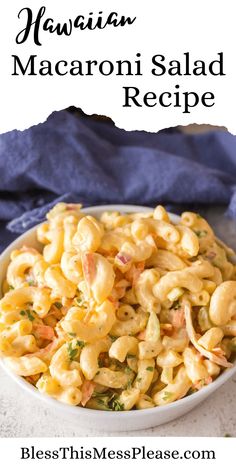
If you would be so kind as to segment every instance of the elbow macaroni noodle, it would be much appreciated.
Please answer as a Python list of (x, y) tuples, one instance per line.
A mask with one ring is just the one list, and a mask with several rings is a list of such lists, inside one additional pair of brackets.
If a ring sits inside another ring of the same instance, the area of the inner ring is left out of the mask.
[(47, 220), (37, 228), (37, 238), (43, 246), (42, 254), (34, 248), (24, 247), (12, 252), (3, 287), (3, 296), (0, 302), (0, 351), (10, 369), (18, 375), (23, 377), (41, 392), (70, 405), (112, 411), (153, 408), (173, 402), (208, 385), (226, 368), (231, 366), (236, 345), (236, 293), (235, 266), (232, 260), (233, 251), (216, 238), (211, 227), (201, 216), (190, 212), (183, 212), (179, 225), (172, 223), (166, 210), (160, 204), (151, 212), (122, 215), (118, 212), (106, 212), (98, 219), (81, 213), (81, 205), (59, 203), (47, 214)]

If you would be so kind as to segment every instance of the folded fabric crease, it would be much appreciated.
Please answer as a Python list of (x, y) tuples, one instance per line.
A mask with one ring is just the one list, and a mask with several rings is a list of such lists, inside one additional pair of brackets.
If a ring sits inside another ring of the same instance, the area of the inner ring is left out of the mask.
[(2, 232), (0, 247), (4, 247), (12, 237), (8, 232), (21, 233), (43, 220), (47, 210), (58, 201), (78, 201), (87, 206), (108, 203), (129, 203), (153, 206), (158, 202), (168, 204), (173, 210), (178, 205), (201, 205), (218, 204), (226, 206), (231, 216), (236, 218), (236, 137), (226, 132), (212, 132), (195, 135), (187, 135), (174, 130), (164, 131), (157, 133), (149, 133), (142, 131), (127, 132), (105, 123), (87, 119), (68, 112), (54, 112), (47, 121), (22, 132), (14, 131), (0, 135), (0, 217)]

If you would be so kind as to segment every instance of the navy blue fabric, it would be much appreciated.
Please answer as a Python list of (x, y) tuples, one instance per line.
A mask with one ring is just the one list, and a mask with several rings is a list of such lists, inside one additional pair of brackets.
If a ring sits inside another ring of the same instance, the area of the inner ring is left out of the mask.
[(54, 112), (47, 121), (22, 132), (14, 131), (0, 135), (0, 212), (1, 230), (0, 250), (18, 233), (21, 233), (43, 219), (48, 208), (57, 201), (78, 201), (86, 205), (94, 205), (108, 203), (128, 203), (154, 206), (159, 202), (170, 205), (173, 210), (179, 205), (226, 205), (232, 217), (236, 218), (236, 137), (226, 132), (213, 132), (197, 135), (185, 135), (175, 130), (168, 130), (158, 133), (136, 132), (126, 132), (108, 124), (87, 119), (68, 112)]

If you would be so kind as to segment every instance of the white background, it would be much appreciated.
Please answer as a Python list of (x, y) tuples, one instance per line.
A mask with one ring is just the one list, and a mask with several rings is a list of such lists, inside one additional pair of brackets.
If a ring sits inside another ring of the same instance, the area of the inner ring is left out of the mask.
[[(216, 438), (174, 438), (170, 439), (160, 438), (146, 438), (119, 438), (119, 442), (116, 438), (80, 438), (74, 439), (68, 438), (22, 439), (1, 440), (2, 447), (1, 456), (1, 467), (6, 466), (9, 471), (16, 467), (19, 472), (33, 471), (51, 470), (54, 468), (59, 472), (64, 470), (77, 471), (83, 467), (88, 468), (96, 467), (97, 470), (120, 472), (120, 470), (128, 470), (132, 467), (139, 471), (148, 466), (149, 471), (165, 470), (167, 472), (175, 470), (188, 471), (199, 471), (200, 466), (204, 470), (210, 471), (215, 471), (217, 467), (223, 468), (225, 465), (233, 467), (234, 460), (233, 449), (233, 444), (234, 440), (230, 439)], [(99, 460), (55, 460), (20, 460), (21, 454), (21, 447), (30, 447), (34, 445), (36, 450), (49, 450), (72, 446), (79, 450), (82, 445), (86, 450), (95, 447), (101, 449), (104, 447), (114, 450), (126, 450), (133, 447), (141, 447), (145, 445), (147, 450), (177, 450), (181, 453), (187, 450), (215, 450), (216, 460), (178, 460), (174, 459), (166, 460), (143, 460), (139, 459), (133, 460)]]
[[(195, 1), (183, 0), (167, 0), (163, 1), (151, 0), (144, 2), (121, 0), (95, 0), (58, 2), (53, 0), (12, 0), (7, 2), (2, 2), (0, 20), (1, 47), (0, 132), (17, 128), (22, 129), (45, 120), (52, 111), (63, 109), (71, 105), (80, 107), (88, 114), (96, 113), (110, 116), (115, 122), (117, 126), (128, 130), (139, 129), (154, 131), (167, 127), (191, 123), (207, 123), (226, 126), (234, 134), (236, 129), (236, 122), (234, 112), (236, 98), (235, 89), (236, 70), (234, 29), (235, 29), (234, 1), (202, 0)], [(70, 61), (74, 59), (85, 60), (91, 59), (102, 60), (133, 59), (138, 51), (143, 55), (143, 77), (104, 77), (100, 75), (93, 77), (56, 77), (47, 77), (11, 76), (13, 68), (12, 54), (18, 54), (23, 62), (32, 54), (37, 54), (40, 60), (48, 59), (53, 61), (63, 59)], [(16, 34), (24, 27), (23, 16), (20, 20), (16, 17), (20, 9), (27, 6), (33, 8), (35, 16), (41, 5), (47, 6), (46, 17), (51, 16), (57, 21), (65, 22), (69, 18), (74, 18), (79, 14), (87, 15), (90, 11), (97, 12), (101, 9), (105, 14), (115, 10), (122, 15), (138, 16), (133, 25), (120, 28), (107, 27), (103, 30), (85, 31), (75, 30), (71, 37), (60, 37), (44, 32), (42, 36), (42, 47), (35, 46), (31, 38), (22, 45), (16, 45), (15, 40)], [(190, 114), (183, 114), (180, 108), (163, 108), (159, 106), (151, 108), (141, 107), (123, 108), (124, 97), (123, 86), (137, 86), (144, 92), (153, 91), (158, 94), (166, 90), (173, 90), (176, 83), (180, 85), (180, 91), (195, 91), (199, 94), (210, 90), (216, 95), (216, 105), (210, 109), (200, 105), (192, 110)], [(202, 59), (209, 61), (217, 58), (217, 53), (223, 51), (226, 77), (171, 77), (167, 75), (156, 77), (150, 74), (152, 56), (156, 54), (164, 54), (168, 60), (182, 59), (185, 51), (190, 51), (193, 60)]]

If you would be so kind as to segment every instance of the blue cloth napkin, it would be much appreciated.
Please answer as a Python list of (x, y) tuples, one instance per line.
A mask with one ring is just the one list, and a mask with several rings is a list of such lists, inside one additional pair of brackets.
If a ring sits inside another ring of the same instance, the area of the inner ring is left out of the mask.
[(236, 137), (226, 132), (213, 132), (197, 135), (186, 135), (174, 130), (168, 130), (157, 133), (137, 132), (126, 132), (111, 125), (78, 116), (66, 111), (52, 113), (47, 121), (22, 132), (14, 131), (0, 135), (0, 214), (1, 228), (0, 250), (15, 238), (16, 233), (21, 233), (42, 220), (47, 210), (57, 201), (77, 201), (87, 205), (97, 205), (107, 203), (129, 203), (153, 206), (160, 202), (169, 205), (174, 210), (180, 205), (194, 206), (223, 204), (228, 207), (228, 213), (236, 219)]

